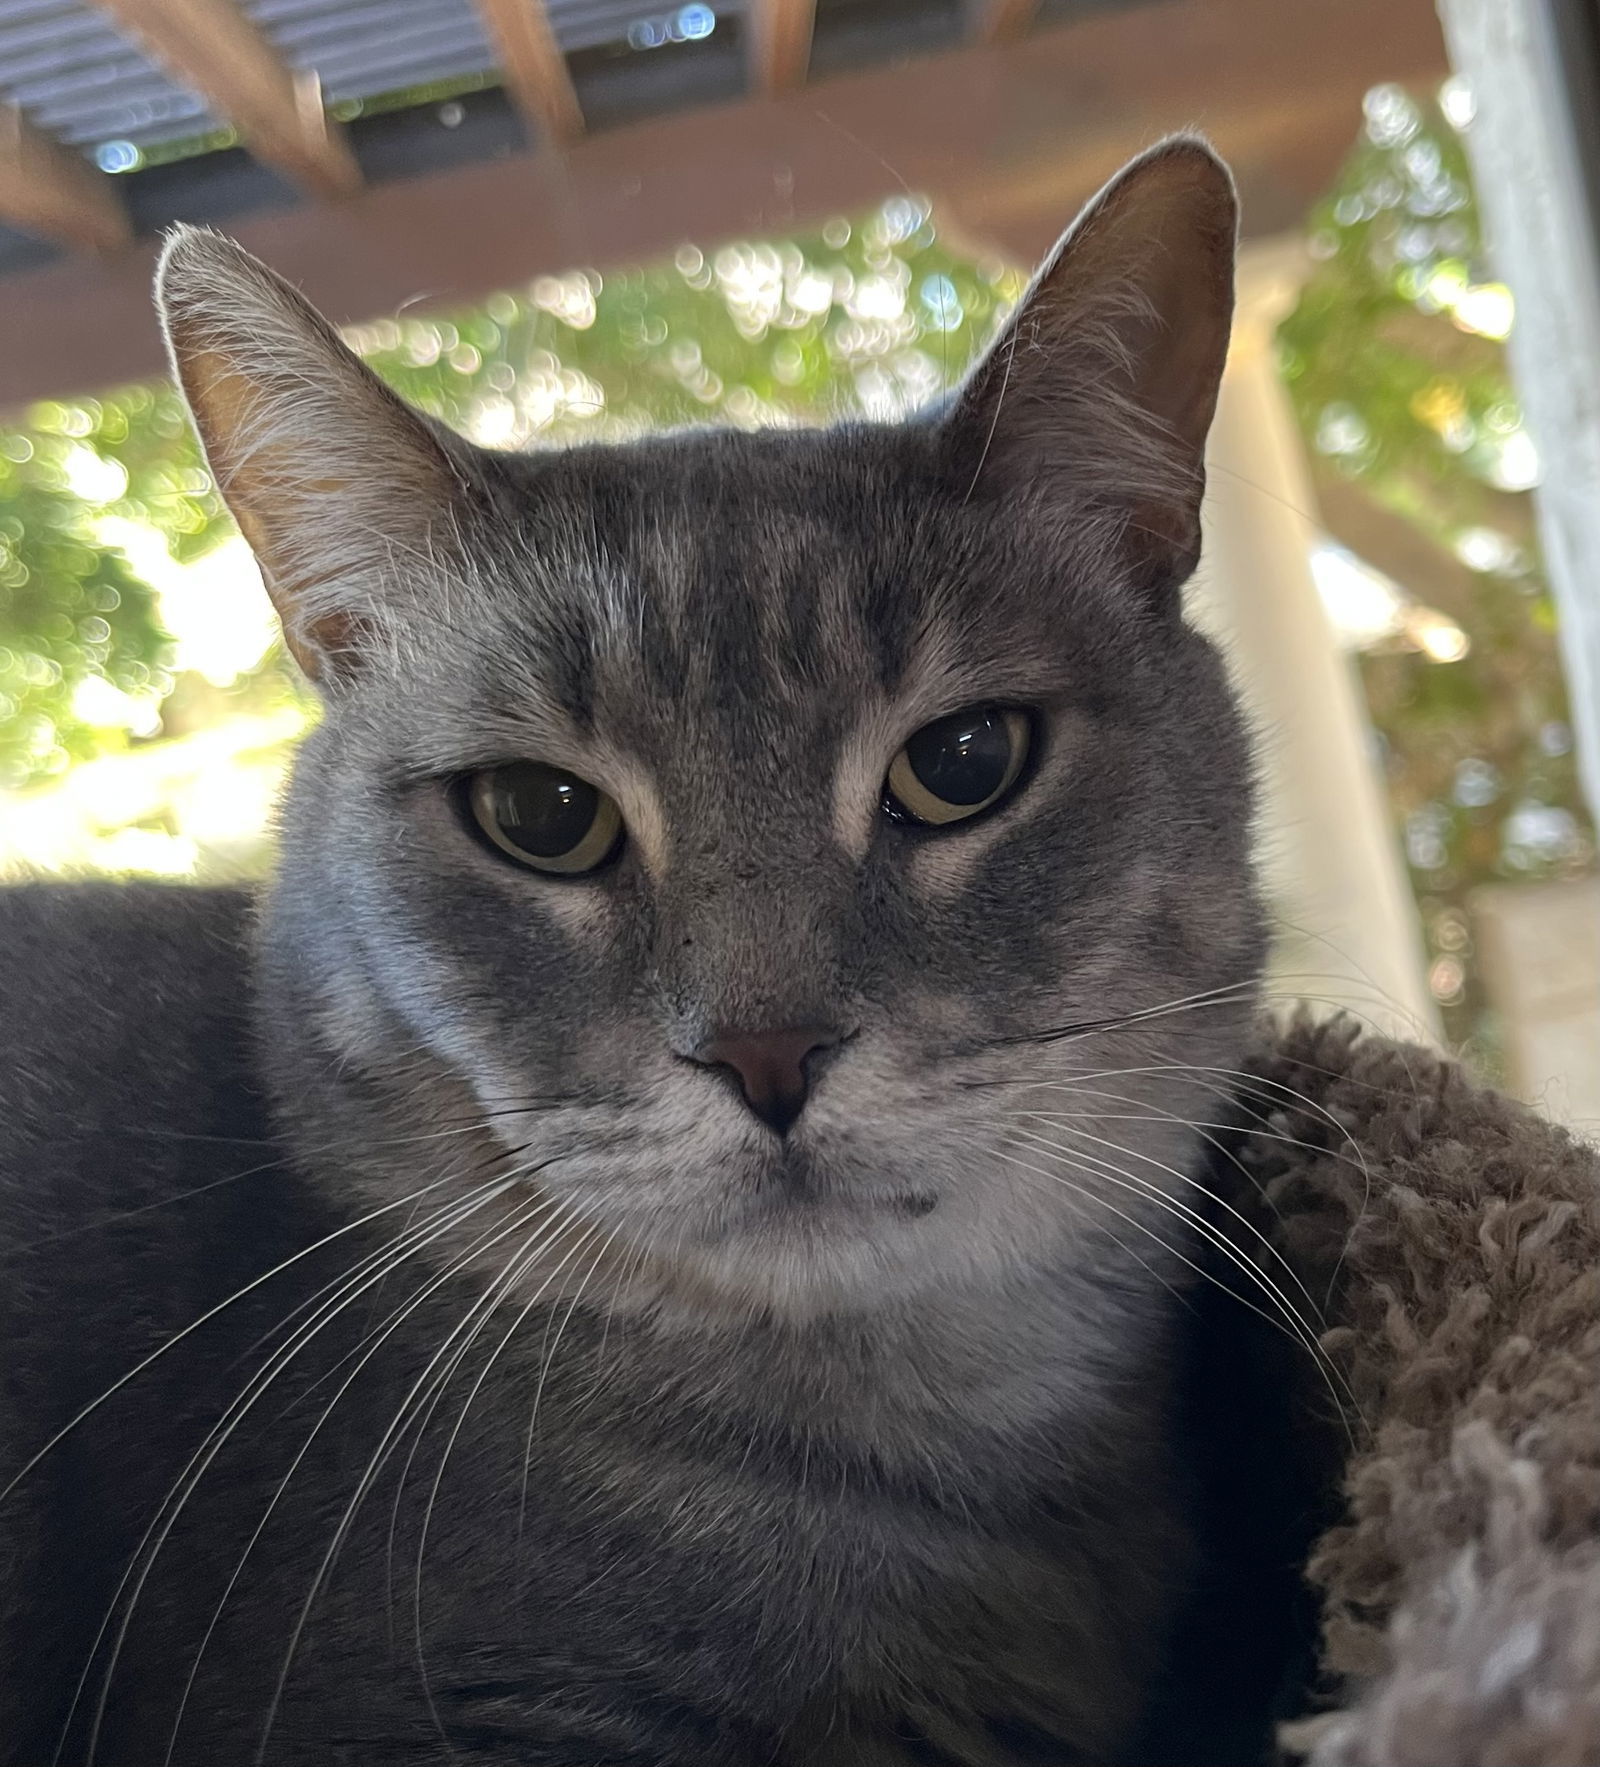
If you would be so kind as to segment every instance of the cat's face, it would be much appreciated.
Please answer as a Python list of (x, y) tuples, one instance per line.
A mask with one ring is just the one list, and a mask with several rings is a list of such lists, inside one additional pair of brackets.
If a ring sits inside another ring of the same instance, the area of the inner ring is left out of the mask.
[[(288, 810), (271, 961), (319, 1062), (337, 1064), (374, 1129), (466, 1129), (575, 1219), (706, 1292), (802, 1315), (1060, 1264), (1177, 1190), (1189, 1132), (1175, 1121), (1234, 1060), (1260, 954), (1247, 854), (1248, 760), (1218, 659), (1178, 618), (1177, 586), (1192, 561), (1197, 474), (1178, 447), (1196, 395), (1186, 387), (1149, 412), (1121, 341), (1076, 314), (1077, 385), (1038, 389), (1021, 357), (992, 360), (950, 410), (910, 426), (683, 436), (631, 447), (508, 458), (441, 441), (379, 397), (253, 267), (229, 272), (320, 358), (344, 428), (320, 463), (306, 370), (287, 394), (232, 356), (215, 288), (186, 340), (182, 243), (167, 277), (176, 348), (212, 457), (273, 580), (299, 653), (327, 684), (327, 717), (302, 756)], [(1209, 328), (1197, 431), (1203, 438), (1226, 326), (1225, 302), (1193, 276), (1182, 293)], [(1127, 240), (1104, 282), (1123, 327), (1190, 333), (1127, 298)], [(1045, 354), (1056, 267), (1012, 335)], [(1174, 161), (1197, 205), (1227, 190), (1193, 148)], [(1136, 238), (1173, 250), (1144, 202)], [(1211, 1069), (1186, 1091), (1164, 1070), (1174, 1063)], [(1126, 1026), (1126, 1017), (1176, 1002), (1186, 1009)], [(221, 245), (191, 240), (216, 277)]]

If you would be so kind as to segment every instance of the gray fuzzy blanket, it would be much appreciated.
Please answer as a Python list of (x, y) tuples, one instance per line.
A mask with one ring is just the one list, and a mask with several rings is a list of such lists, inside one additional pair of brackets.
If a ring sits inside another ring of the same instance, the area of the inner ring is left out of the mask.
[(1307, 1355), (1278, 1364), (1303, 1388), (1304, 1439), (1342, 1493), (1337, 1520), (1316, 1539), (1308, 1570), (1321, 1602), (1320, 1660), (1326, 1709), (1283, 1728), (1286, 1749), (1320, 1767), (1596, 1767), (1600, 1762), (1600, 1153), (1512, 1101), (1472, 1082), (1459, 1066), (1426, 1051), (1360, 1035), (1347, 1021), (1286, 1028), (1250, 1066), (1237, 1132), (1226, 1138), (1228, 1200), (1251, 1224), (1226, 1216), (1240, 1248), (1287, 1286), (1290, 1272), (1325, 1309), (1326, 1380)]

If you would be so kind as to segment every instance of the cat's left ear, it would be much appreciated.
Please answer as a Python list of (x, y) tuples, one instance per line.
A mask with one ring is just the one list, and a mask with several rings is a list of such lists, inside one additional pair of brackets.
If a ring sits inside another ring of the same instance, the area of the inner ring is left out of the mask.
[(311, 678), (327, 683), (358, 670), (422, 566), (434, 558), (467, 489), (463, 466), (467, 448), (399, 400), (344, 344), (334, 329), (298, 292), (236, 244), (204, 229), (182, 228), (169, 239), (157, 273), (157, 297), (175, 369), (220, 492), (256, 556), (294, 656)]
[(1229, 171), (1202, 139), (1184, 135), (1165, 141), (1126, 167), (1081, 213), (961, 391), (944, 423), (951, 479), (963, 497), (1040, 498), (1078, 521), (1110, 516), (1120, 551), (1136, 576), (1167, 587), (1182, 583), (1199, 559), (1205, 447), (1226, 359), (1232, 314), (1238, 204)]

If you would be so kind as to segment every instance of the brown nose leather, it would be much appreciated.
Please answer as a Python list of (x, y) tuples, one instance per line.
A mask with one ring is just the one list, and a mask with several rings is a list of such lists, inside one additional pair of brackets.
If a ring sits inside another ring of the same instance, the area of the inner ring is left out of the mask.
[(722, 1033), (701, 1047), (695, 1058), (707, 1065), (728, 1067), (738, 1078), (746, 1101), (754, 1114), (781, 1135), (787, 1133), (805, 1105), (810, 1087), (805, 1065), (812, 1054), (839, 1041), (837, 1035), (813, 1026), (771, 1031)]

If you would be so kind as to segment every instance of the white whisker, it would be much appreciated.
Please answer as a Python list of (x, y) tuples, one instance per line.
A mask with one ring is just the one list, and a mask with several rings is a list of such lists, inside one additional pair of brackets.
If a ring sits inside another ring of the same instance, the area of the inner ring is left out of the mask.
[[(1281, 1263), (1321, 1323), (1325, 1324), (1322, 1311), (1292, 1266), (1266, 1233), (1241, 1211), (1193, 1175), (1132, 1147), (1095, 1134), (1077, 1125), (1082, 1119), (1102, 1124), (1107, 1119), (1098, 1111), (1076, 1120), (1065, 1114), (1024, 1112), (1025, 1118), (1045, 1122), (1065, 1132), (1091, 1141), (1096, 1145), (1152, 1166), (1194, 1189), (1222, 1209), (1258, 1240), (1263, 1248)], [(1160, 1113), (1158, 1117), (1134, 1118), (1143, 1121), (1164, 1120), (1198, 1132), (1200, 1126), (1168, 1113)]]
[[(512, 1227), (482, 1232), (440, 1273), (434, 1276), (388, 1317), (382, 1329), (363, 1340), (365, 1352), (326, 1405), (282, 1477), (237, 1562), (203, 1636), (188, 1676), (173, 1727), (164, 1763), (169, 1767), (187, 1703), (210, 1641), (249, 1558), (299, 1468), (338, 1403), (390, 1336), (449, 1280), (472, 1263), (482, 1250), (526, 1217), (516, 1217)], [(496, 1184), (468, 1207), (456, 1207), (445, 1219), (426, 1222), (417, 1241), (399, 1255), (389, 1259), (362, 1289), (382, 1284), (404, 1261), (431, 1248), (478, 1210), (515, 1183), (514, 1178)], [(315, 1324), (305, 1328), (306, 1335), (286, 1353), (283, 1364), (269, 1373), (263, 1385), (227, 1427), (230, 1433), (281, 1368), (357, 1296), (360, 1291), (343, 1299)], [(223, 1436), (211, 1458), (226, 1444)]]
[(452, 1202), (440, 1213), (449, 1218), (436, 1227), (437, 1217), (426, 1224), (412, 1248), (396, 1254), (396, 1240), (359, 1262), (354, 1272), (325, 1286), (336, 1291), (307, 1323), (257, 1371), (207, 1435), (167, 1493), (137, 1545), (94, 1640), (69, 1706), (55, 1760), (59, 1755), (96, 1659), (125, 1593), (132, 1585), (102, 1678), (89, 1740), (87, 1758), (92, 1762), (118, 1660), (138, 1602), (158, 1556), (189, 1499), (239, 1423), (288, 1365), (346, 1306), (386, 1273), (397, 1256), (402, 1258), (447, 1229), (462, 1212), (471, 1213), (515, 1182), (504, 1178), (483, 1187), (488, 1193)]
[[(589, 1225), (519, 1311), (486, 1360), (469, 1391), (444, 1446), (426, 1502), (416, 1550), (413, 1589), (413, 1625), (416, 1660), (425, 1699), (436, 1729), (444, 1736), (428, 1683), (423, 1630), (423, 1576), (427, 1541), (437, 1500), (450, 1458), (466, 1418), (498, 1358), (527, 1317), (577, 1255), (603, 1231), (598, 1223)], [(507, 1278), (501, 1292), (506, 1293), (545, 1249), (546, 1239)], [(602, 1244), (563, 1319), (568, 1319), (614, 1231)], [(548, 1359), (541, 1373), (535, 1400), (542, 1389)], [(569, 1221), (576, 1211), (569, 1211)]]
[[(1061, 1146), (1042, 1136), (1029, 1135), (1030, 1143), (1065, 1160), (1080, 1175), (1109, 1183), (1148, 1200), (1187, 1224), (1253, 1283), (1277, 1308), (1276, 1316), (1218, 1282), (1217, 1278), (1153, 1234), (1166, 1249), (1289, 1338), (1310, 1355), (1329, 1390), (1341, 1423), (1345, 1420), (1344, 1402), (1334, 1384), (1334, 1374), (1344, 1383), (1316, 1335), (1269, 1276), (1243, 1254), (1220, 1230), (1189, 1206), (1165, 1194), (1157, 1186), (1095, 1156)], [(1148, 1234), (1152, 1230), (1099, 1197), (1095, 1199)], [(1082, 1186), (1071, 1185), (1080, 1194), (1094, 1196)], [(1040, 1173), (1066, 1183), (1056, 1173)]]
[(132, 1380), (196, 1330), (275, 1277), (327, 1245), (392, 1211), (411, 1205), (418, 1197), (451, 1181), (447, 1176), (374, 1210), (329, 1233), (252, 1280), (203, 1313), (167, 1341), (144, 1357), (51, 1437), (0, 1490), (0, 1504), (62, 1440)]
[(256, 1767), (264, 1767), (273, 1726), (285, 1692), (298, 1648), (314, 1604), (365, 1498), (399, 1440), (403, 1438), (414, 1405), (428, 1390), (436, 1369), (447, 1358), (459, 1337), (473, 1327), (480, 1303), (475, 1303), (448, 1335), (408, 1391), (364, 1469), (313, 1578), (312, 1585), (300, 1609), (269, 1704), (255, 1757)]

